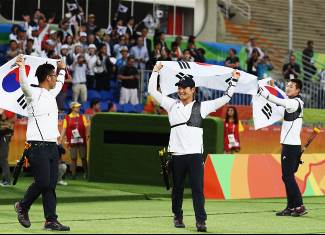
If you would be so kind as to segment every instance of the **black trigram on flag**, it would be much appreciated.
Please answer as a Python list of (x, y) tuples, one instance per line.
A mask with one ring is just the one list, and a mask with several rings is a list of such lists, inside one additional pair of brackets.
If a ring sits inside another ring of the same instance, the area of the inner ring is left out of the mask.
[(193, 78), (193, 75), (185, 74), (181, 72), (176, 75), (176, 76), (179, 80), (183, 80), (187, 78)]
[(231, 80), (232, 82), (232, 77), (229, 78), (225, 81), (230, 87), (232, 84)]
[(270, 119), (272, 115), (273, 111), (272, 108), (268, 102), (263, 108), (262, 111), (267, 118)]
[(188, 62), (184, 61), (178, 61), (178, 63), (181, 69), (191, 69), (191, 68)]
[(26, 109), (27, 105), (26, 98), (25, 100), (25, 96), (23, 93), (22, 97), (21, 95), (17, 101), (19, 105), (20, 105), (22, 109)]

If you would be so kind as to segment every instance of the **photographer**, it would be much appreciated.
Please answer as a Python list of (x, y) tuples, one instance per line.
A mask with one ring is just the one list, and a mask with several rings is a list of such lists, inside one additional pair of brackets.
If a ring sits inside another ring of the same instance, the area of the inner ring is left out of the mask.
[(2, 109), (0, 109), (0, 166), (2, 169), (2, 181), (0, 182), (0, 186), (4, 186), (2, 187), (8, 186), (11, 184), (10, 179), (10, 169), (8, 163), (9, 146), (14, 130), (14, 124), (16, 119), (16, 115), (8, 111), (6, 111)]
[(291, 55), (289, 59), (289, 63), (284, 65), (283, 68), (283, 75), (285, 80), (288, 81), (299, 77), (301, 72), (300, 66), (296, 63), (296, 57), (293, 55)]
[(87, 101), (87, 88), (86, 83), (87, 79), (86, 78), (87, 66), (86, 61), (84, 55), (79, 55), (76, 60), (72, 66), (73, 74), (73, 78), (72, 82), (73, 86), (72, 85), (73, 95), (73, 101), (78, 102), (80, 96), (81, 103)]

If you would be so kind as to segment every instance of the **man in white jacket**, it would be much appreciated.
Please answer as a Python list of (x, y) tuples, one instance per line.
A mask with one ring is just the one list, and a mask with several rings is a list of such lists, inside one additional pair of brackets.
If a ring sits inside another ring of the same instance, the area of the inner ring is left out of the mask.
[(48, 63), (39, 66), (36, 71), (36, 76), (39, 82), (38, 86), (33, 86), (28, 83), (23, 55), (19, 55), (15, 63), (19, 66), (19, 81), (27, 102), (28, 115), (27, 136), (27, 142), (31, 145), (28, 156), (34, 181), (27, 191), (23, 199), (15, 204), (15, 209), (17, 213), (19, 223), (24, 227), (29, 228), (31, 224), (28, 213), (33, 203), (42, 195), (44, 214), (46, 221), (43, 229), (58, 231), (69, 231), (70, 228), (59, 223), (57, 219), (56, 210), (56, 193), (55, 193), (58, 176), (59, 155), (57, 145), (57, 138), (60, 136), (58, 128), (58, 109), (56, 101), (56, 97), (62, 88), (64, 82), (66, 65), (62, 62), (58, 62), (59, 76), (57, 74), (54, 66)]
[(205, 200), (203, 190), (204, 170), (203, 147), (203, 133), (202, 122), (210, 113), (215, 111), (229, 102), (234, 94), (237, 82), (241, 74), (234, 71), (232, 79), (224, 96), (218, 99), (200, 103), (194, 100), (195, 90), (195, 81), (190, 77), (185, 77), (175, 84), (178, 88), (179, 101), (162, 95), (157, 89), (157, 80), (159, 73), (163, 66), (160, 62), (154, 68), (149, 83), (149, 93), (168, 113), (169, 120), (171, 127), (169, 146), (169, 150), (172, 154), (173, 189), (172, 196), (172, 207), (174, 215), (174, 224), (176, 228), (185, 228), (183, 221), (183, 213), (182, 209), (184, 185), (187, 172), (191, 182), (193, 203), (195, 212), (197, 230), (200, 232), (207, 232), (206, 221), (207, 217), (204, 206)]
[(307, 214), (307, 211), (304, 205), (301, 193), (295, 178), (295, 174), (297, 171), (300, 163), (300, 159), (302, 151), (301, 142), (301, 133), (303, 122), (303, 113), (304, 103), (300, 97), (300, 93), (302, 89), (302, 81), (298, 79), (293, 79), (287, 84), (286, 93), (289, 99), (280, 99), (273, 95), (266, 89), (260, 88), (258, 93), (263, 97), (274, 104), (285, 107), (284, 123), (283, 121), (281, 136), (282, 152), (281, 160), (282, 170), (282, 178), (285, 185), (287, 196), (287, 207), (282, 211), (276, 213), (276, 216), (291, 216), (298, 217)]

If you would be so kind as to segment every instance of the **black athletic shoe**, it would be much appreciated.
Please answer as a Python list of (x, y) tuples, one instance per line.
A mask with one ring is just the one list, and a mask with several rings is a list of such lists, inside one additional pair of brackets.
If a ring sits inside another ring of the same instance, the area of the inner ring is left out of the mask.
[(11, 184), (10, 180), (6, 179), (5, 179), (0, 182), (0, 186), (4, 187), (8, 187), (12, 185)]
[(70, 227), (63, 225), (57, 221), (48, 221), (46, 222), (45, 223), (44, 228), (45, 230), (54, 231), (70, 231)]
[(304, 216), (304, 215), (308, 214), (308, 212), (305, 207), (305, 206), (302, 205), (301, 207), (295, 208), (292, 214), (291, 215), (291, 216), (296, 217)]
[(198, 222), (196, 223), (197, 231), (200, 232), (207, 232), (207, 228), (205, 222), (200, 223), (202, 222)]
[(31, 227), (31, 223), (29, 219), (28, 211), (24, 209), (21, 207), (20, 202), (16, 202), (14, 206), (15, 210), (17, 213), (19, 223), (24, 227), (27, 228)]
[(180, 218), (174, 217), (174, 224), (175, 228), (185, 228), (186, 227), (183, 221), (183, 218), (179, 217)]
[(291, 216), (294, 211), (294, 209), (291, 209), (287, 208), (282, 211), (276, 213), (276, 216)]

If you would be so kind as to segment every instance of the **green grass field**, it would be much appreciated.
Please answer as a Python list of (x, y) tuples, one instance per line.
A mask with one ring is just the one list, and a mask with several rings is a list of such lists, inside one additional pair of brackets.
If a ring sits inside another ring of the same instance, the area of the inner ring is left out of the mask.
[[(184, 218), (187, 228), (178, 230), (173, 228), (172, 223), (170, 195), (162, 187), (127, 185), (92, 183), (77, 181), (70, 181), (68, 187), (59, 186), (57, 191), (59, 220), (63, 223), (69, 225), (72, 229), (71, 233), (155, 233), (195, 233), (195, 221), (189, 191), (186, 191), (184, 203)], [(309, 210), (309, 215), (299, 218), (279, 218), (274, 215), (274, 210), (284, 209), (285, 200), (281, 199), (242, 200), (222, 201), (207, 200), (206, 205), (208, 216), (207, 224), (209, 233), (318, 233), (325, 233), (325, 197), (305, 198), (305, 203)], [(32, 225), (31, 229), (24, 229), (18, 224), (13, 207), (13, 203), (22, 196), (31, 179), (23, 179), (17, 187), (0, 188), (0, 233), (43, 233), (42, 227), (44, 222), (41, 202), (39, 201), (31, 208), (30, 215)]]

